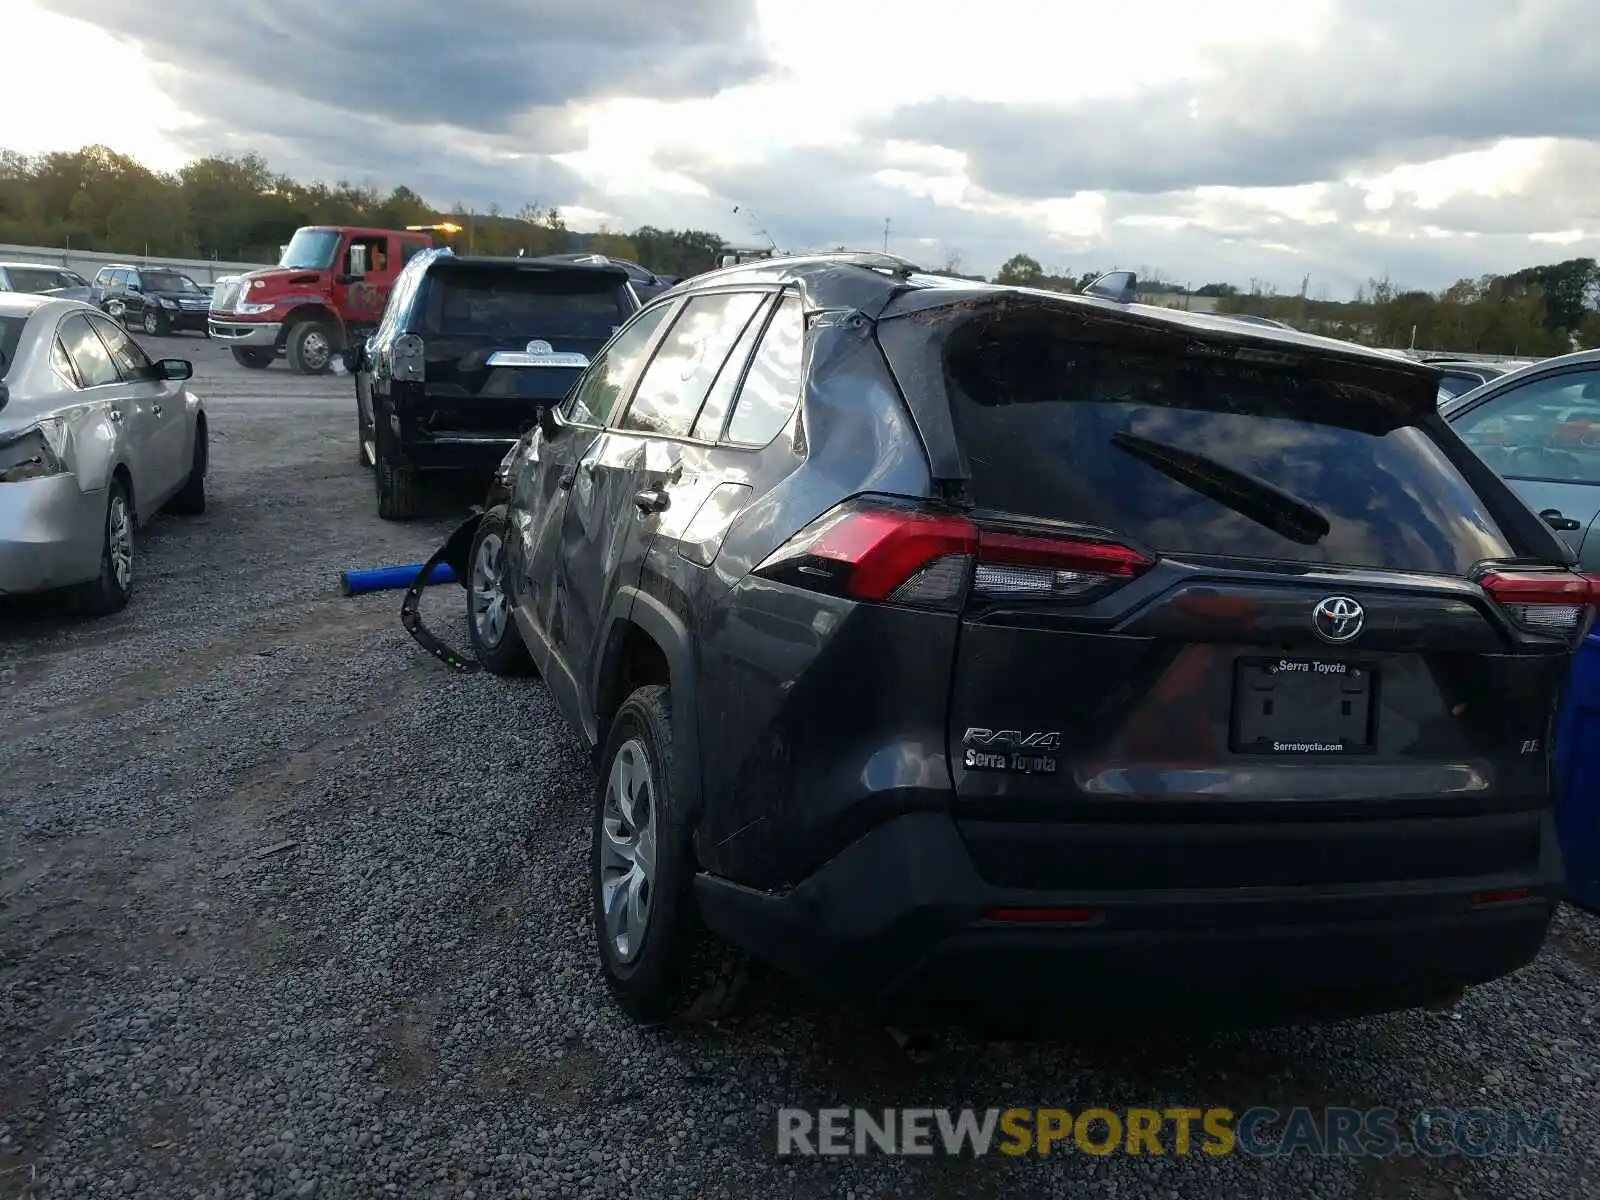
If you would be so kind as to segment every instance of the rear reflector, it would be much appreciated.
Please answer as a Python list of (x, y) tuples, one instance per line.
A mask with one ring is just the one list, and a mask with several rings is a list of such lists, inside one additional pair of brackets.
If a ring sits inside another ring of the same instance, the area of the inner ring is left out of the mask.
[(1586, 627), (1590, 607), (1600, 595), (1593, 580), (1587, 577), (1563, 571), (1534, 571), (1504, 570), (1485, 574), (1478, 582), (1517, 625), (1528, 632), (1572, 639)]
[(971, 579), (974, 591), (989, 599), (1079, 599), (1131, 578), (1151, 565), (1149, 557), (1118, 544), (981, 529), (963, 515), (920, 511), (864, 502), (849, 502), (817, 519), (755, 568), (756, 576), (859, 600), (948, 609), (959, 607)]
[(1079, 907), (994, 907), (984, 911), (983, 919), (990, 921), (1030, 924), (1083, 924), (1094, 920), (1097, 915), (1094, 909)]
[(1533, 895), (1529, 888), (1507, 888), (1482, 891), (1472, 894), (1469, 899), (1473, 906), (1487, 906), (1520, 902), (1528, 899)]

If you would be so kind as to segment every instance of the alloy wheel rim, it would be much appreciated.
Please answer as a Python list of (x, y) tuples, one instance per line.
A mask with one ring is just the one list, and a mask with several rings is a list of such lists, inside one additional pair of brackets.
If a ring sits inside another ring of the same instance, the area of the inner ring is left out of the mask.
[(147, 312), (143, 319), (143, 328), (146, 333), (154, 335), (158, 329), (159, 321), (157, 315), (152, 312)]
[(656, 856), (656, 794), (651, 763), (643, 741), (635, 737), (622, 744), (612, 762), (602, 808), (600, 870), (601, 903), (605, 938), (618, 963), (628, 963), (638, 956), (646, 935), (651, 914)]
[(505, 632), (508, 614), (508, 603), (502, 579), (504, 544), (498, 534), (489, 533), (480, 540), (474, 559), (471, 583), (472, 618), (481, 641), (490, 646), (498, 646)]
[(114, 578), (119, 589), (126, 590), (131, 584), (133, 564), (133, 553), (131, 517), (125, 500), (119, 495), (112, 498), (108, 518), (108, 545)]

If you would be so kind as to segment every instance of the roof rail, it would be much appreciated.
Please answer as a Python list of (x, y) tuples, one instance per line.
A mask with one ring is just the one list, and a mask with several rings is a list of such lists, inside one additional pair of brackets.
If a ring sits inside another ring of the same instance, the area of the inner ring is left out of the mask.
[(735, 265), (739, 267), (752, 267), (804, 263), (835, 263), (855, 266), (887, 273), (899, 278), (905, 278), (923, 271), (920, 266), (907, 259), (892, 254), (869, 251), (813, 251), (774, 255), (769, 258), (752, 260)]

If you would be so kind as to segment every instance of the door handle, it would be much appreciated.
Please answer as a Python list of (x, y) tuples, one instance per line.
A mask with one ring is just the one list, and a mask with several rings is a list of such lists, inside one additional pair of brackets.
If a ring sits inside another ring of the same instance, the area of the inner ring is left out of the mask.
[(633, 499), (636, 506), (642, 514), (651, 515), (664, 511), (670, 505), (670, 499), (665, 490), (658, 488), (640, 490)]
[(152, 411), (154, 415), (159, 416), (162, 414), (163, 410), (161, 404), (152, 404)]
[(1559, 509), (1551, 508), (1540, 512), (1540, 517), (1553, 529), (1559, 531), (1574, 531), (1581, 528), (1581, 521), (1565, 517)]
[(115, 423), (120, 423), (123, 419), (123, 413), (119, 410), (110, 410), (108, 413), (108, 419)]

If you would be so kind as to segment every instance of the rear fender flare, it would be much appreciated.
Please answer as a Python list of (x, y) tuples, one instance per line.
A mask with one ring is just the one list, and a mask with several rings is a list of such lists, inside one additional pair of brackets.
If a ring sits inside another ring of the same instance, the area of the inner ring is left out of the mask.
[[(679, 616), (660, 600), (635, 587), (622, 587), (617, 590), (605, 622), (601, 645), (606, 649), (597, 657), (589, 696), (599, 698), (607, 673), (620, 668), (615, 659), (623, 639), (617, 636), (619, 623), (628, 622), (638, 627), (656, 643), (666, 659), (672, 696), (674, 755), (677, 767), (677, 795), (684, 804), (687, 824), (698, 830), (701, 804), (700, 760), (696, 676), (691, 632)], [(596, 712), (595, 746), (602, 746), (606, 731), (599, 726)]]

